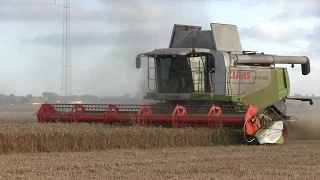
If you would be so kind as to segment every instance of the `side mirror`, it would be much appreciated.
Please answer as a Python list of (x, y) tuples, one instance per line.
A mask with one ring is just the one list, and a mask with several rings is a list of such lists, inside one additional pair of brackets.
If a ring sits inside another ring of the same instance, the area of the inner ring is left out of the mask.
[(141, 56), (139, 55), (137, 55), (136, 60), (136, 68), (139, 69), (140, 69), (141, 65)]

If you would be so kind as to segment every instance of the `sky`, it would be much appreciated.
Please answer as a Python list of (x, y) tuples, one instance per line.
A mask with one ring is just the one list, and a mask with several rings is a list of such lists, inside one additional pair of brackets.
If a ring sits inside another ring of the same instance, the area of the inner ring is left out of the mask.
[[(142, 69), (135, 69), (135, 58), (137, 54), (150, 51), (156, 48), (168, 48), (173, 24), (185, 24), (201, 26), (205, 29), (210, 29), (210, 23), (218, 23), (233, 24), (238, 26), (241, 38), (243, 50), (253, 50), (270, 54), (308, 56), (311, 62), (311, 73), (306, 76), (301, 75), (300, 64), (293, 69), (289, 68), (291, 87), (291, 94), (295, 93), (320, 95), (320, 83), (316, 83), (320, 70), (320, 62), (318, 57), (320, 53), (320, 2), (315, 0), (271, 0), (267, 1), (257, 0), (140, 0), (132, 1), (128, 0), (71, 0), (71, 23), (72, 95), (91, 94), (101, 96), (116, 96), (128, 93), (133, 95), (146, 89), (147, 76), (145, 62)], [(42, 92), (52, 92), (61, 93), (62, 51), (63, 0), (0, 0), (0, 93), (24, 96), (28, 94), (40, 97)]]

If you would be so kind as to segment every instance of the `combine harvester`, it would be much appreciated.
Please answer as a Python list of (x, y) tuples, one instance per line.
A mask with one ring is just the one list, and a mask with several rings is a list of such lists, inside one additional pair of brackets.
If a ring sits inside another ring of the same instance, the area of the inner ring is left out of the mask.
[(137, 55), (136, 60), (136, 68), (140, 69), (142, 57), (146, 57), (148, 64), (148, 85), (150, 91), (146, 93), (145, 99), (159, 101), (155, 104), (133, 105), (101, 104), (43, 104), (36, 115), (40, 123), (49, 122), (99, 122), (109, 124), (119, 124), (128, 125), (137, 124), (143, 126), (158, 125), (179, 128), (189, 126), (206, 126), (210, 128), (225, 127), (239, 128), (244, 131), (246, 142), (257, 142), (261, 144), (282, 144), (288, 137), (288, 122), (296, 119), (286, 114), (286, 103), (288, 99), (308, 101), (313, 105), (312, 99), (298, 99), (288, 98), (290, 87), (289, 76), (287, 68), (275, 67), (276, 64), (289, 64), (293, 66), (300, 63), (303, 75), (308, 75), (310, 71), (310, 63), (308, 58), (303, 56), (286, 56), (270, 55), (253, 51), (243, 51), (237, 26), (233, 25), (212, 23), (211, 30), (202, 30), (201, 26), (174, 25), (169, 47)]

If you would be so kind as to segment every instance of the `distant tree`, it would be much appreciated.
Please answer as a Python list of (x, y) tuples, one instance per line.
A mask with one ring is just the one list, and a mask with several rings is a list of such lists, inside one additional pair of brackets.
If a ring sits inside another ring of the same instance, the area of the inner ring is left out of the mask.
[(27, 98), (27, 95), (26, 97), (22, 96), (21, 97), (17, 97), (19, 100), (21, 105), (22, 104), (27, 104), (31, 101)]
[(0, 94), (0, 104), (2, 105), (7, 104), (7, 99), (5, 94)]
[(16, 105), (20, 105), (21, 103), (20, 99), (17, 97), (12, 97), (14, 98), (10, 98), (10, 104)]
[(31, 95), (33, 94), (29, 94), (28, 93), (27, 98), (31, 100), (33, 96)]

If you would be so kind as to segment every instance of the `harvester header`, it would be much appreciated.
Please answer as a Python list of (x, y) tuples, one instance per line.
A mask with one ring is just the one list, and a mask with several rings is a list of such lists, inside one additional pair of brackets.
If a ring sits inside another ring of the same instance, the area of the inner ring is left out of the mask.
[[(255, 51), (243, 51), (237, 25), (211, 23), (211, 30), (203, 30), (201, 26), (181, 25), (174, 25), (168, 48), (156, 49), (152, 51), (138, 54), (136, 58), (136, 68), (140, 69), (142, 59), (146, 58), (148, 71), (147, 78), (149, 91), (145, 95), (145, 99), (155, 100), (152, 104), (131, 105), (99, 104), (94, 105), (74, 104), (61, 105), (57, 104), (46, 104), (41, 107), (38, 114), (39, 122), (55, 122), (59, 121), (74, 122), (102, 122), (110, 124), (128, 124), (136, 123), (144, 126), (155, 125), (168, 125), (175, 128), (180, 127), (205, 125), (211, 128), (215, 128), (219, 125), (243, 129), (246, 141), (251, 142), (247, 137), (251, 137), (261, 144), (270, 143), (282, 143), (288, 136), (288, 122), (295, 119), (286, 113), (286, 103), (290, 90), (290, 80), (287, 68), (275, 66), (279, 64), (301, 64), (302, 75), (308, 75), (310, 71), (310, 60), (304, 56), (295, 56), (266, 54)], [(312, 105), (312, 100), (296, 98), (292, 100), (309, 101)]]

